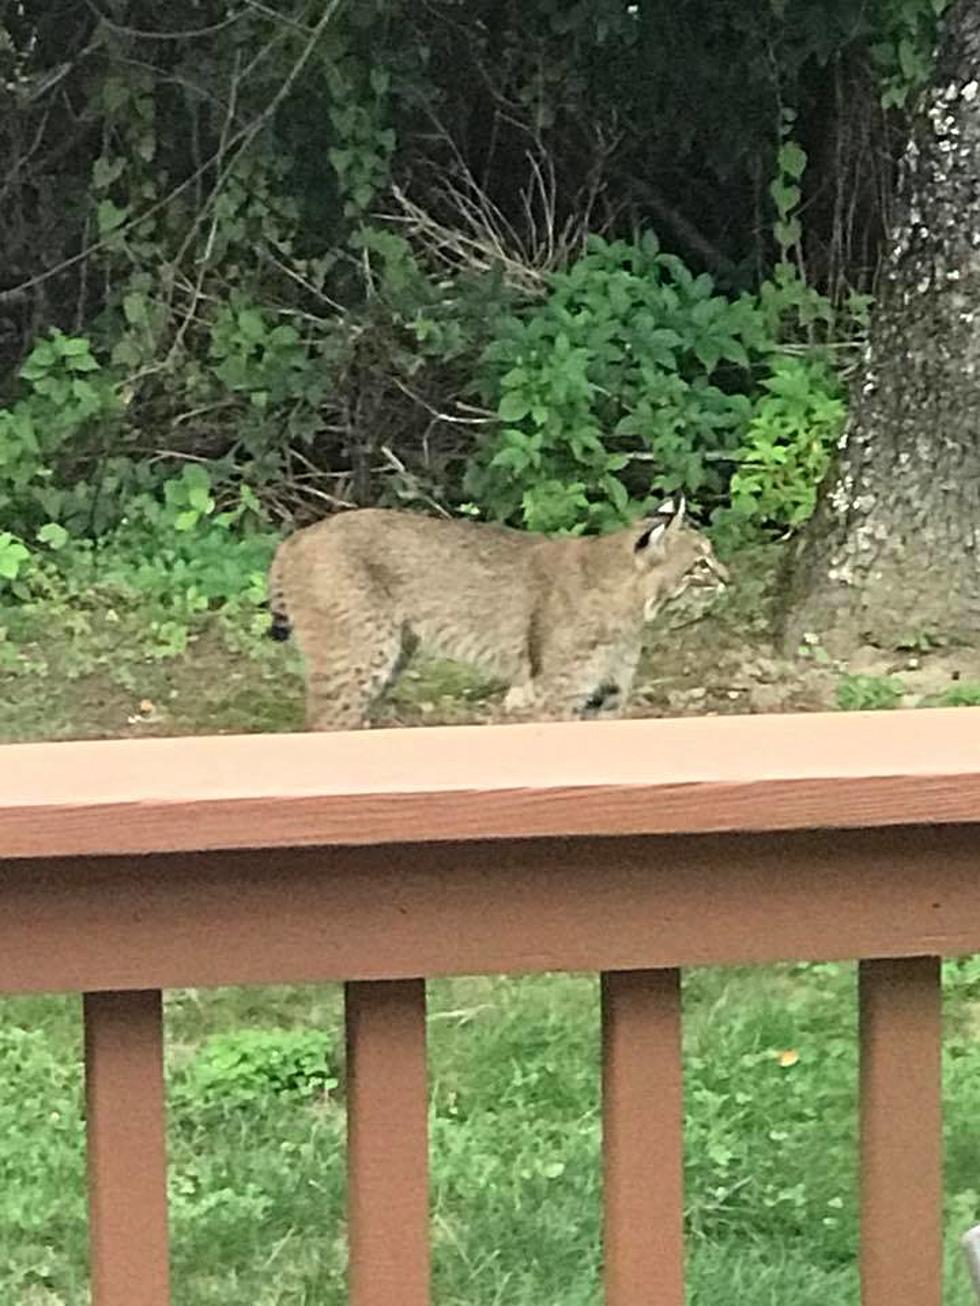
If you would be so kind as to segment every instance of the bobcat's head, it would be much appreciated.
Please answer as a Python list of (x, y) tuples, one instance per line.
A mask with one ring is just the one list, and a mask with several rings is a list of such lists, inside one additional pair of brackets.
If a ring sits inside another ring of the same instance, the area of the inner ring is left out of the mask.
[(644, 616), (649, 621), (662, 604), (678, 597), (690, 588), (718, 590), (726, 585), (729, 579), (729, 572), (716, 557), (710, 540), (699, 531), (685, 524), (685, 499), (680, 495), (661, 504), (653, 516), (638, 524), (633, 545), (635, 563), (642, 573), (645, 598)]

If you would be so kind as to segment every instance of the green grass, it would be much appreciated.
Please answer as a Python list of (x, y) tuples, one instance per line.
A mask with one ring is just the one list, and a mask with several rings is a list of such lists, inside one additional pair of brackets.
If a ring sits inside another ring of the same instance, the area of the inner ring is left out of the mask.
[[(685, 983), (689, 1300), (699, 1306), (857, 1306), (855, 1211), (856, 1043), (852, 967), (828, 966), (690, 974)], [(430, 1023), (433, 1245), (438, 1306), (590, 1306), (599, 1302), (600, 1153), (597, 992), (592, 978), (556, 976), (519, 979), (460, 979), (431, 985)], [(184, 1306), (340, 1306), (344, 1299), (344, 1121), (342, 1088), (283, 1074), (294, 1041), (272, 1031), (303, 1031), (292, 1061), (308, 1070), (320, 1054), (331, 1079), (341, 1076), (340, 995), (332, 988), (180, 992), (167, 998), (174, 1296)], [(13, 1306), (75, 1306), (86, 1301), (79, 1014), (75, 998), (6, 999), (0, 1009), (0, 1300)], [(973, 1036), (980, 969), (972, 961), (949, 968), (947, 1066), (950, 1245), (947, 1303), (971, 1303), (954, 1240), (977, 1215), (976, 1176), (980, 1170), (980, 1047)]]

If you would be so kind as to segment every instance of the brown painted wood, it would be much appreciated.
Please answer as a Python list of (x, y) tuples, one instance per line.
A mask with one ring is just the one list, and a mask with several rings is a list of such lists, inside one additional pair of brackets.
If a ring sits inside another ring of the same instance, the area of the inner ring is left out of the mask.
[(683, 1125), (680, 976), (678, 970), (606, 972), (601, 980), (603, 1047), (604, 1273), (606, 1306), (684, 1306), (683, 1178)]
[(861, 1257), (862, 1306), (942, 1306), (941, 972), (937, 957), (866, 961), (860, 967), (861, 1105)]
[[(166, 1306), (168, 1297), (159, 988), (218, 984), (348, 980), (352, 1289), (353, 1306), (427, 1306), (424, 975), (572, 970), (649, 973), (691, 965), (860, 957), (862, 966), (863, 1280), (864, 1306), (939, 1306), (938, 956), (980, 950), (975, 898), (980, 866), (980, 754), (972, 714), (955, 712), (602, 723), (309, 736), (16, 746), (0, 749), (0, 991), (85, 991), (94, 1306)], [(664, 978), (632, 973), (604, 981), (608, 1280), (612, 1306), (648, 1306), (640, 1280), (652, 1275), (669, 1306), (679, 1300), (675, 1134), (642, 1110), (654, 1084), (672, 1115), (679, 1111), (675, 1008)], [(642, 1247), (635, 1230), (649, 1210), (659, 1251)], [(655, 1194), (648, 1175), (659, 1168), (669, 1179)]]
[(405, 981), (356, 983), (346, 985), (348, 1153), (349, 1306), (429, 1306), (429, 1254), (426, 1017), (424, 980)]
[(89, 993), (84, 998), (86, 1087), (91, 1273), (93, 1306), (169, 1306), (168, 1248), (161, 994), (157, 991)]
[(562, 840), (232, 853), (214, 855), (0, 862), (0, 991), (78, 990), (396, 978), (453, 974), (644, 969), (692, 965), (980, 952), (980, 915), (976, 910), (980, 841), (971, 826), (758, 835)]
[(972, 715), (951, 709), (911, 713), (829, 714), (394, 730), (337, 734), (167, 739), (16, 745), (0, 749), (0, 857), (16, 857), (442, 840), (876, 826), (911, 823), (980, 821), (980, 751)]

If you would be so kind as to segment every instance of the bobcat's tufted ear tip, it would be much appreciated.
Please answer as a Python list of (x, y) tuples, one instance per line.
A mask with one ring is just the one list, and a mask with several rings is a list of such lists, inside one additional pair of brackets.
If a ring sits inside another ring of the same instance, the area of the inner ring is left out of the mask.
[(684, 517), (686, 510), (686, 499), (683, 493), (679, 491), (662, 502), (656, 510), (655, 516), (659, 518), (666, 518), (673, 522), (680, 522)]
[(653, 514), (641, 525), (641, 532), (635, 542), (634, 548), (637, 553), (658, 549), (667, 531), (680, 525), (686, 510), (686, 501), (684, 495), (679, 492), (661, 503)]

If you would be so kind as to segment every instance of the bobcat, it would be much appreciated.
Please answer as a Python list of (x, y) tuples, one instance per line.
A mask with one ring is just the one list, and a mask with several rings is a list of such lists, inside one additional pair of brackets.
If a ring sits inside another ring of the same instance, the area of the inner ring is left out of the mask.
[(602, 537), (553, 537), (465, 520), (431, 518), (399, 510), (363, 509), (343, 513), (297, 531), (279, 545), (269, 576), (270, 634), (281, 641), (294, 633), (306, 666), (308, 728), (318, 730), (364, 727), (373, 701), (394, 681), (419, 642), (446, 657), (473, 663), (510, 684), (504, 707), (507, 712), (528, 711), (538, 718), (567, 718), (621, 710), (630, 692), (640, 654), (643, 623), (690, 584), (724, 584), (728, 577), (706, 537), (684, 524), (684, 501), (663, 503), (652, 518)]

